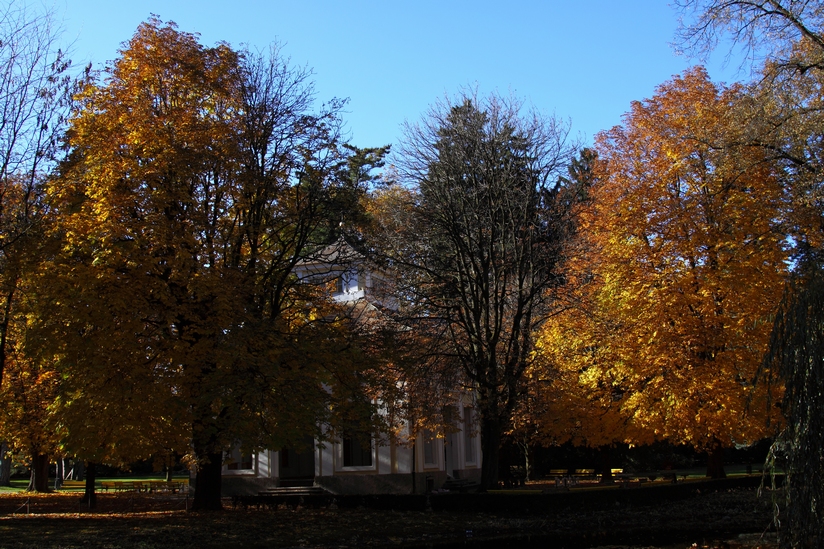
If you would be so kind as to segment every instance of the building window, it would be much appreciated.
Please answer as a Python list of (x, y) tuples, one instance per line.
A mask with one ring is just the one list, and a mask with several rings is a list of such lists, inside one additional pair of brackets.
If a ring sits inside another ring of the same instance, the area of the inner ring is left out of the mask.
[(343, 467), (368, 467), (373, 465), (372, 454), (372, 438), (368, 434), (362, 433), (356, 434), (344, 434), (342, 441), (343, 453)]
[(251, 453), (247, 454), (242, 453), (239, 448), (235, 448), (229, 455), (228, 464), (227, 469), (231, 471), (249, 470), (253, 470), (253, 456)]
[(470, 407), (464, 407), (463, 422), (463, 426), (465, 457), (466, 463), (477, 464), (477, 438), (475, 430), (474, 409)]

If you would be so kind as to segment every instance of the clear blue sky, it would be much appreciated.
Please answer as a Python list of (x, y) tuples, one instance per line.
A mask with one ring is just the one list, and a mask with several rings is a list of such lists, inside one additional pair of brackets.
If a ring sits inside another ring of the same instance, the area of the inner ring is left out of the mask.
[[(616, 125), (632, 101), (650, 97), (657, 86), (696, 62), (676, 55), (671, 46), (679, 15), (663, 0), (540, 0), (503, 2), (486, 0), (394, 1), (229, 0), (220, 1), (132, 0), (121, 2), (94, 0), (54, 0), (58, 18), (63, 22), (66, 41), (74, 41), (73, 58), (78, 66), (90, 61), (98, 66), (116, 57), (119, 46), (131, 37), (138, 24), (154, 13), (163, 20), (176, 22), (180, 30), (199, 33), (205, 46), (222, 40), (234, 46), (244, 44), (264, 49), (273, 41), (281, 42), (294, 63), (314, 68), (318, 101), (334, 97), (349, 97), (347, 127), (355, 146), (376, 146), (399, 141), (404, 120), (417, 121), (431, 103), (464, 87), (477, 85), (481, 93), (513, 93), (539, 110), (571, 119), (573, 132), (590, 142), (597, 131)], [(713, 80), (729, 82), (738, 78), (737, 65), (724, 67), (722, 54), (707, 67)]]

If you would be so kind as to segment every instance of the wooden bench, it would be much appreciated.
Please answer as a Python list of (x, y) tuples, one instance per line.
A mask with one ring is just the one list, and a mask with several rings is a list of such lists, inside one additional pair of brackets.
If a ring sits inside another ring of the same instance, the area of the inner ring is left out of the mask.
[(183, 491), (188, 488), (189, 483), (189, 479), (179, 479), (171, 481), (157, 480), (131, 481), (105, 481), (101, 482), (102, 489), (107, 492), (111, 490), (115, 492), (131, 491), (140, 492), (158, 492), (163, 491), (175, 493)]
[[(131, 481), (101, 481), (99, 485), (101, 490), (105, 492), (113, 491), (114, 492), (134, 491), (141, 492), (158, 492), (162, 491), (175, 493), (182, 492), (188, 488), (189, 483), (189, 479), (186, 478), (182, 479), (176, 479), (171, 481), (159, 480)], [(64, 480), (61, 486), (62, 489), (85, 489), (85, 481)]]
[(163, 481), (148, 481), (147, 483), (149, 491), (158, 492), (162, 491), (175, 493), (183, 491), (188, 488), (188, 479), (179, 479), (181, 480)]

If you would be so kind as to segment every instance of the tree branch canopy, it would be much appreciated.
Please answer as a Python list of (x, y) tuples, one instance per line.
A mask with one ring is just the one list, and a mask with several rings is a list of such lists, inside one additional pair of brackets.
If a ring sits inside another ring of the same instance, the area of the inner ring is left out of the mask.
[(388, 224), (382, 252), (402, 274), (401, 294), (408, 297), (408, 311), (418, 325), (445, 336), (441, 355), (455, 361), (478, 394), (484, 451), (483, 484), (489, 488), (497, 481), (497, 452), (503, 427), (507, 425), (520, 393), (520, 383), (532, 353), (534, 329), (542, 323), (552, 307), (551, 290), (563, 283), (564, 244), (571, 230), (567, 197), (571, 191), (558, 182), (574, 150), (567, 138), (568, 126), (564, 121), (525, 111), (517, 100), (492, 96), (484, 100), (467, 93), (457, 99), (434, 106), (420, 123), (406, 126), (406, 137), (400, 148), (400, 175), (412, 191), (404, 210), (384, 217), (403, 217), (402, 227)]

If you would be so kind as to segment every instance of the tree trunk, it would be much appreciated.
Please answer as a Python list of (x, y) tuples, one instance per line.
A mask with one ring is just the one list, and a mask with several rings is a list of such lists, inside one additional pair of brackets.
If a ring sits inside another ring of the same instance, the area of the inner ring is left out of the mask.
[(412, 453), (411, 475), (412, 481), (412, 489), (411, 494), (417, 494), (416, 476), (416, 464), (417, 444), (416, 446), (417, 437), (413, 438)]
[(86, 476), (85, 481), (85, 489), (84, 494), (80, 501), (88, 506), (89, 510), (96, 508), (96, 493), (95, 489), (96, 471), (96, 463), (92, 462), (87, 462), (85, 469)]
[(530, 454), (531, 448), (525, 435), (523, 441), (521, 444), (521, 448), (523, 453), (524, 461), (524, 470), (525, 474), (524, 479), (525, 482), (532, 480), (531, 462), (531, 458)]
[(707, 470), (706, 476), (715, 479), (726, 478), (724, 467), (724, 447), (719, 443), (717, 443), (708, 451)]
[(56, 461), (56, 473), (54, 483), (54, 489), (57, 490), (62, 488), (64, 476), (64, 458), (58, 458)]
[(75, 458), (74, 462), (73, 473), (73, 480), (83, 480), (85, 475), (85, 466), (83, 461), (79, 459)]
[(206, 463), (200, 463), (197, 470), (195, 481), (195, 491), (192, 510), (222, 510), (221, 493), (222, 467), (222, 463), (223, 455), (219, 451), (218, 453), (206, 453)]
[(611, 450), (610, 446), (601, 446), (600, 451), (601, 465), (602, 475), (600, 483), (608, 485), (614, 484), (614, 480), (612, 474)]
[(497, 417), (485, 417), (482, 410), (481, 427), (481, 438), (482, 458), (481, 481), (480, 490), (485, 491), (496, 488), (498, 483), (499, 455), (499, 451), (501, 442), (502, 430), (500, 422)]
[(41, 454), (37, 454), (32, 457), (30, 482), (26, 490), (32, 492), (49, 492), (48, 481), (49, 466), (50, 464), (48, 455)]
[(10, 455), (7, 456), (8, 450), (8, 444), (3, 440), (0, 444), (0, 486), (10, 486), (10, 478), (11, 474), (12, 460)]

